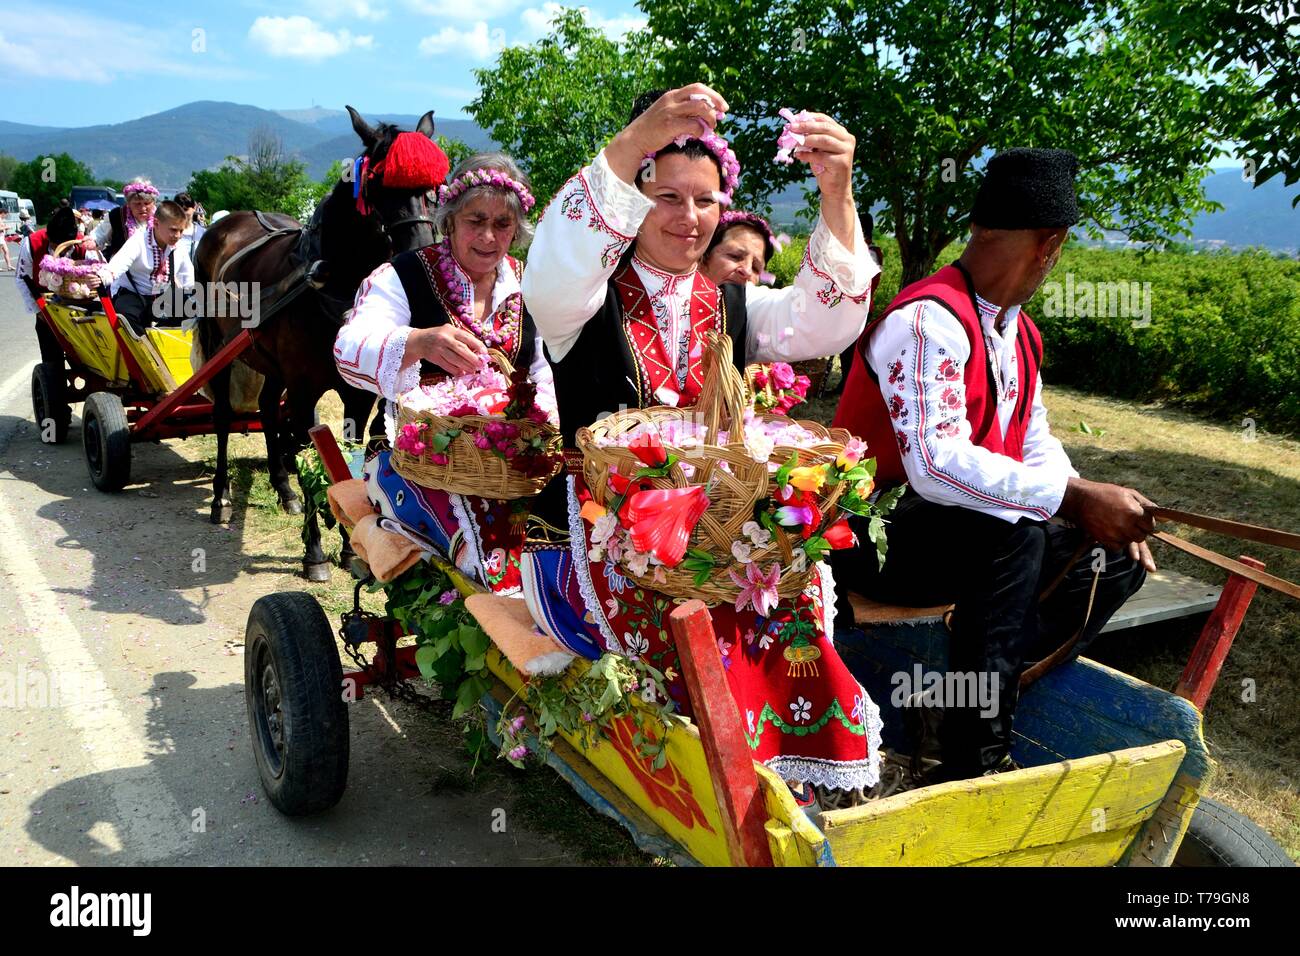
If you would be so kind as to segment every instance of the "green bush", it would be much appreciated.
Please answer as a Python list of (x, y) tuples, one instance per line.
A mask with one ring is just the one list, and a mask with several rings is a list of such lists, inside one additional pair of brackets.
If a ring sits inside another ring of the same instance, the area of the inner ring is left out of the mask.
[[(1130, 251), (1071, 245), (1028, 308), (1043, 334), (1045, 350), (1044, 380), (1130, 400), (1176, 402), (1218, 415), (1252, 417), (1261, 430), (1300, 433), (1300, 263), (1263, 252)], [(885, 236), (876, 240), (884, 255), (883, 273), (872, 311), (888, 304), (898, 292), (902, 268), (895, 241)], [(800, 235), (768, 264), (778, 286), (789, 285), (798, 269), (808, 237)], [(954, 261), (962, 249), (955, 243), (939, 257), (939, 266)], [(1127, 284), (1128, 302), (1118, 294), (1117, 283)]]

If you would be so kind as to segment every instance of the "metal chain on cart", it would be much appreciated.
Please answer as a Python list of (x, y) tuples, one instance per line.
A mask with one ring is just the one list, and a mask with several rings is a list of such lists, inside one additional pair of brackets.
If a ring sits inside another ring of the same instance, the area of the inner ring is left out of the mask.
[[(385, 617), (361, 608), (360, 597), (362, 589), (375, 580), (367, 568), (364, 576), (354, 571), (353, 608), (342, 615), (338, 635), (348, 657), (359, 670), (373, 672), (374, 664), (361, 650), (362, 644), (373, 640), (373, 634), (377, 632), (386, 640), (387, 629), (382, 627)], [(396, 671), (396, 639), (392, 639), (387, 655), (390, 665), (385, 671), (383, 678), (367, 686), (381, 688), (390, 700), (400, 700), (413, 705), (429, 713), (445, 717), (450, 711), (453, 703), (420, 693), (413, 682), (398, 677)]]

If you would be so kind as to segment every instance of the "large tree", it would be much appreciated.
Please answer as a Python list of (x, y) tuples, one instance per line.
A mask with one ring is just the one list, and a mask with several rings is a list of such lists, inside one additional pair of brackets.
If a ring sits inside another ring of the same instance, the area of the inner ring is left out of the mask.
[(550, 34), (530, 46), (505, 48), (492, 68), (475, 70), (481, 93), (467, 108), (481, 127), (528, 171), (539, 203), (544, 205), (566, 180), (581, 168), (625, 122), (636, 94), (658, 83), (657, 42), (644, 32), (634, 32), (617, 42), (589, 24), (581, 10), (565, 9), (552, 21)]
[[(1149, 0), (1144, 12), (1154, 28), (1168, 35), (1173, 43), (1197, 57), (1198, 66), (1217, 75), (1234, 73), (1239, 83), (1213, 86), (1208, 93), (1209, 116), (1231, 141), (1242, 164), (1243, 176), (1257, 186), (1279, 174), (1288, 187), (1300, 181), (1300, 5), (1290, 0), (1201, 0), (1193, 4), (1183, 0)], [(1296, 192), (1291, 205), (1300, 205), (1300, 191)], [(1246, 79), (1245, 97), (1240, 80)]]
[(199, 171), (192, 175), (187, 191), (211, 213), (220, 210), (258, 210), (298, 216), (318, 190), (305, 175), (305, 164), (287, 157), (281, 139), (268, 130), (259, 127), (250, 134), (247, 157), (229, 157), (219, 168)]
[(857, 0), (640, 0), (660, 47), (666, 77), (674, 86), (697, 80), (712, 84), (729, 102), (732, 114), (721, 130), (733, 140), (743, 167), (741, 201), (760, 200), (805, 174), (804, 167), (773, 164), (780, 106), (835, 115), (858, 137), (856, 192), (863, 204), (883, 207), (883, 224), (898, 239), (905, 282), (927, 274), (944, 246), (965, 234), (982, 163), (992, 151), (1013, 146), (1052, 146), (1073, 149), (1081, 159), (1080, 194), (1089, 230), (1118, 229), (1139, 241), (1185, 234), (1192, 215), (1212, 207), (1198, 185), (1227, 139), (1209, 112), (1211, 102), (1238, 104), (1251, 93), (1245, 71), (1229, 63), (1209, 80), (1193, 47), (1153, 27), (1143, 4), (1157, 0)]
[(65, 153), (38, 156), (26, 163), (19, 164), (11, 175), (9, 188), (20, 196), (32, 199), (38, 221), (44, 222), (58, 206), (60, 200), (69, 197), (73, 187), (80, 185), (94, 185), (97, 181), (89, 167)]

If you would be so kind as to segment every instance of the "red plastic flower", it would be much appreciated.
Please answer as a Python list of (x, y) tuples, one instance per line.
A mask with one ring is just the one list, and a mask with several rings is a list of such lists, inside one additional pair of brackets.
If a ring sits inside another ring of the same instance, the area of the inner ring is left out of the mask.
[(696, 485), (683, 488), (641, 490), (629, 497), (620, 517), (628, 528), (633, 547), (638, 551), (651, 554), (667, 567), (676, 567), (684, 557), (691, 533), (710, 503), (703, 487)]
[(823, 536), (832, 549), (845, 549), (853, 546), (855, 542), (855, 536), (847, 520), (842, 518), (824, 531)]
[(649, 467), (660, 467), (666, 463), (667, 455), (657, 432), (647, 431), (640, 434), (629, 443), (627, 447), (636, 457)]

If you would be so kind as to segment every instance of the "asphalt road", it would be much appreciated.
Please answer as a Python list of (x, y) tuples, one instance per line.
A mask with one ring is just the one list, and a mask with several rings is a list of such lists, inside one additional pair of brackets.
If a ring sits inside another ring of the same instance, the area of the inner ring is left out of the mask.
[[(246, 727), (242, 642), (247, 611), (257, 596), (291, 585), (296, 559), (245, 552), (240, 515), (229, 528), (214, 527), (205, 520), (209, 489), (195, 441), (134, 445), (132, 482), (122, 494), (105, 495), (91, 485), (82, 459), (80, 418), (75, 414), (67, 443), (43, 446), (32, 418), (29, 381), (38, 353), (31, 317), (23, 313), (10, 272), (0, 276), (0, 510), (0, 865), (159, 864), (489, 865), (567, 862), (563, 851), (545, 837), (520, 831), (497, 809), (509, 795), (449, 792), (433, 783), (439, 766), (453, 762), (455, 745), (430, 726), (431, 718), (404, 704), (366, 699), (351, 706), (351, 769), (348, 789), (337, 808), (315, 817), (291, 820), (277, 813), (260, 790)], [(195, 549), (202, 549), (205, 567), (195, 571)]]

